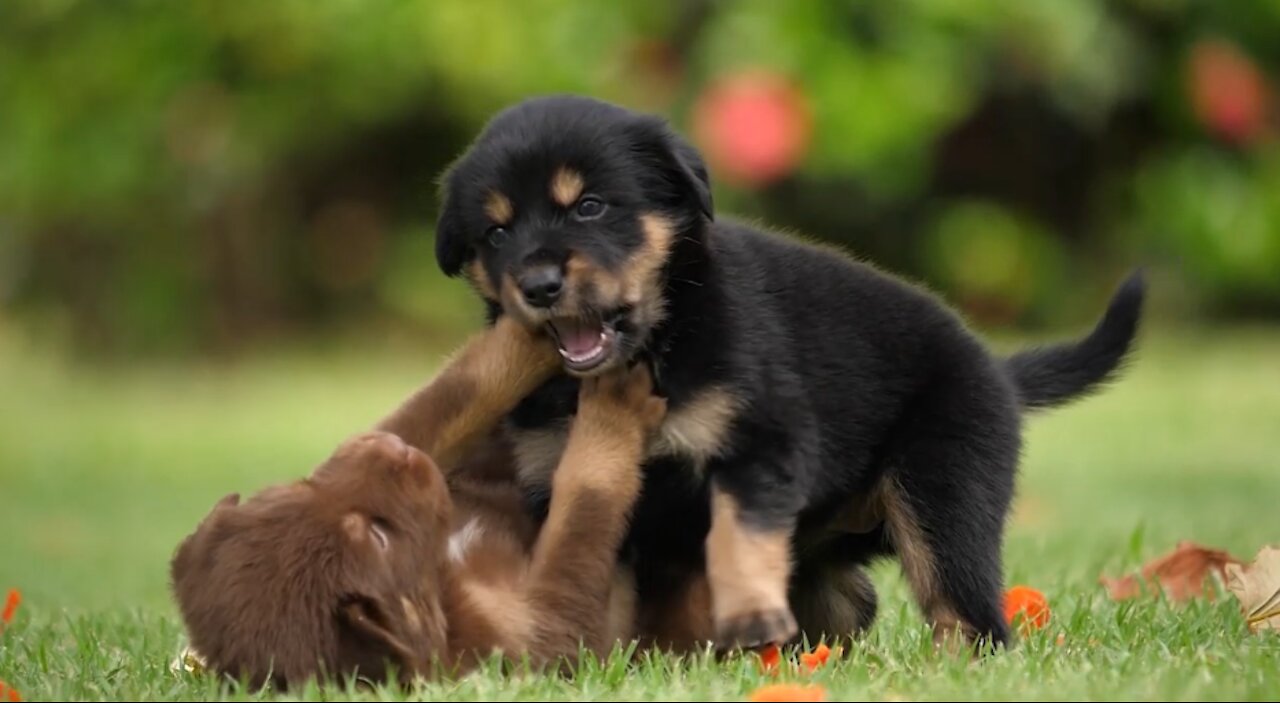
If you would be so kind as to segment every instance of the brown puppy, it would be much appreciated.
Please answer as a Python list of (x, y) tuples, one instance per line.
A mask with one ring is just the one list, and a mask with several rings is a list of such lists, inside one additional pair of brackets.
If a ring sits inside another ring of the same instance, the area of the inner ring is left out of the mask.
[[(245, 678), (254, 686), (270, 681), (286, 688), (310, 677), (361, 676), (380, 681), (394, 665), (402, 680), (434, 674), (437, 664), (459, 673), (495, 651), (545, 664), (578, 654), (580, 644), (600, 654), (631, 631), (630, 588), (615, 578), (617, 551), (641, 485), (640, 460), (643, 447), (665, 414), (665, 402), (653, 396), (647, 369), (642, 366), (583, 384), (569, 442), (558, 471), (550, 516), (539, 531), (525, 516), (503, 444), (491, 444), (472, 454), (450, 488), (432, 458), (388, 431), (374, 431), (348, 440), (307, 480), (267, 489), (240, 505), (235, 495), (222, 499), (180, 547), (171, 565), (174, 590), (194, 648), (213, 670)], [(473, 443), (495, 424), (523, 382), (513, 383), (491, 339), (472, 344), (445, 373), (378, 426), (397, 429), (460, 465), (459, 445)], [(474, 374), (479, 362), (498, 373)], [(601, 617), (612, 608), (618, 617)]]

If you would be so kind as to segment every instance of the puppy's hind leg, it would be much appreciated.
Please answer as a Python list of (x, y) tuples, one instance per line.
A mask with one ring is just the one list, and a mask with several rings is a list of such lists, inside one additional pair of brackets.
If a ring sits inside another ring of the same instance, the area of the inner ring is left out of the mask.
[(800, 638), (812, 645), (821, 640), (852, 640), (862, 636), (871, 628), (877, 616), (879, 600), (874, 586), (865, 568), (865, 564), (875, 549), (868, 549), (863, 545), (877, 546), (884, 533), (878, 529), (870, 534), (843, 534), (832, 537), (816, 549), (809, 549), (797, 558), (797, 568), (792, 580), (790, 600), (798, 622)]
[(966, 641), (981, 648), (985, 642), (997, 648), (1008, 643), (1008, 630), (1002, 614), (1002, 548), (1004, 520), (1010, 505), (1019, 445), (1016, 412), (998, 403), (958, 412), (951, 404), (945, 417), (924, 412), (912, 421), (910, 433), (892, 454), (882, 490), (888, 533), (921, 609), (935, 629), (935, 641), (942, 643), (958, 628)]

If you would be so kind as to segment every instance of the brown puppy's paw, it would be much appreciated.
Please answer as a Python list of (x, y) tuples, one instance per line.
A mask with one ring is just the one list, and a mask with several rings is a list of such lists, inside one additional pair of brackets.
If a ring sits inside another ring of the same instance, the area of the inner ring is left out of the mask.
[(783, 645), (797, 635), (798, 627), (793, 615), (788, 609), (770, 609), (745, 612), (724, 618), (716, 623), (715, 648), (722, 652), (733, 649), (757, 649), (772, 645)]
[(657, 429), (665, 418), (668, 404), (665, 399), (654, 395), (651, 375), (647, 365), (639, 364), (631, 369), (620, 369), (581, 381), (579, 415), (591, 415), (595, 413), (608, 416), (609, 421), (617, 422), (627, 418), (634, 418), (646, 433)]

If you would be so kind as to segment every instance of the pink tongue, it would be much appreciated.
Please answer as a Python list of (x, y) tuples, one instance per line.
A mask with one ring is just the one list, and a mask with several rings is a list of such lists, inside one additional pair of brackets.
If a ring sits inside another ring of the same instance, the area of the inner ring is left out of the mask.
[(574, 356), (582, 356), (594, 350), (599, 344), (601, 329), (597, 326), (584, 324), (577, 321), (556, 321), (556, 327), (560, 342), (565, 351)]

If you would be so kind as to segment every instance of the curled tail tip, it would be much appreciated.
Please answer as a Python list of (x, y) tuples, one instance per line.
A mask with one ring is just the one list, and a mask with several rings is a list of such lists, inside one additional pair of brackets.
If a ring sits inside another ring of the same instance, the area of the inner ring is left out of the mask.
[(1103, 319), (1101, 320), (1095, 333), (1103, 332), (1120, 322), (1128, 335), (1134, 334), (1144, 305), (1147, 291), (1146, 273), (1144, 267), (1139, 267), (1128, 274), (1114, 292)]
[(1146, 295), (1147, 287), (1147, 271), (1145, 266), (1139, 266), (1131, 271), (1120, 284), (1112, 298), (1116, 304), (1127, 303), (1135, 307), (1140, 307)]
[(1086, 336), (1073, 342), (1065, 342), (1028, 350), (1013, 355), (1007, 362), (1026, 408), (1052, 407), (1095, 392), (1113, 380), (1130, 363), (1146, 293), (1146, 267), (1139, 267), (1129, 273), (1113, 293), (1103, 316)]

